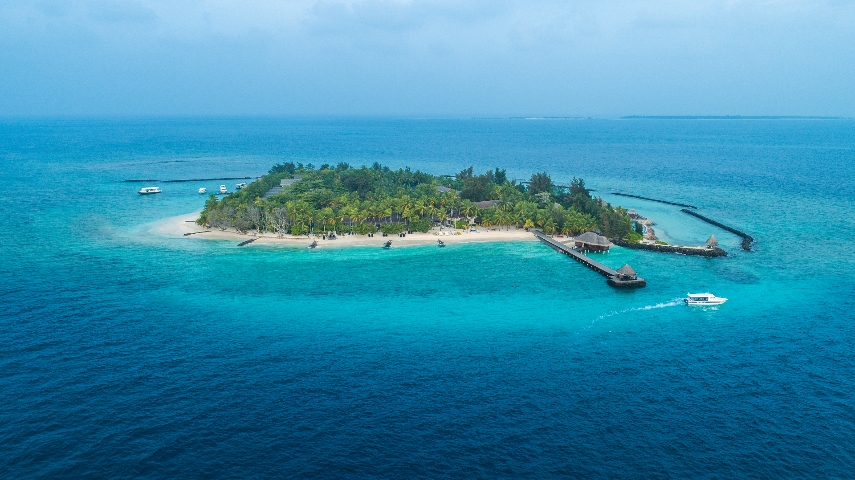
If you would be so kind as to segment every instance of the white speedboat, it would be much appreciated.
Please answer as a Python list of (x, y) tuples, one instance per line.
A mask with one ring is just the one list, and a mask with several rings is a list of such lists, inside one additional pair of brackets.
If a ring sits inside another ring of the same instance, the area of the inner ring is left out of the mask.
[(235, 187), (237, 189), (242, 189), (246, 187), (248, 185), (245, 183), (238, 183), (240, 184), (236, 184)]
[(219, 190), (220, 194), (226, 194), (228, 193), (227, 189), (225, 185), (220, 185)]
[(716, 297), (716, 296), (710, 293), (700, 293), (696, 294), (688, 293), (688, 297), (684, 300), (687, 305), (695, 306), (714, 305), (718, 305), (722, 304), (728, 300), (727, 298)]
[(162, 193), (162, 190), (158, 187), (143, 187), (138, 193), (141, 195), (146, 195), (153, 194)]
[(201, 188), (199, 188), (198, 191), (199, 194), (205, 194), (207, 191), (207, 189), (203, 187)]

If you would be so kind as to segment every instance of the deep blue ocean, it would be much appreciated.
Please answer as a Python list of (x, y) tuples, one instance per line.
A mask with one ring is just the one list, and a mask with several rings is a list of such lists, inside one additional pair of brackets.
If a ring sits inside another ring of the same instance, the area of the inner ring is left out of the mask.
[[(548, 478), (553, 477), (854, 478), (855, 456), (855, 120), (682, 120), (196, 119), (137, 119), (0, 120), (0, 478)], [(714, 233), (730, 256), (714, 259), (616, 249), (596, 258), (615, 268), (628, 261), (648, 282), (647, 288), (623, 292), (607, 286), (604, 278), (537, 242), (434, 247), (317, 249), (237, 246), (235, 242), (161, 236), (152, 230), (162, 219), (199, 210), (205, 200), (196, 190), (231, 182), (159, 183), (165, 193), (144, 198), (128, 180), (258, 176), (280, 161), (407, 166), (437, 174), (502, 167), (519, 180), (545, 169), (560, 183), (581, 175), (596, 194), (655, 220), (657, 235), (670, 243), (698, 244)], [(756, 237), (753, 252), (741, 251), (737, 237), (680, 212), (678, 207), (612, 196), (613, 189), (695, 205), (704, 213)], [(688, 308), (678, 300), (688, 292), (708, 291), (731, 300), (719, 308)]]

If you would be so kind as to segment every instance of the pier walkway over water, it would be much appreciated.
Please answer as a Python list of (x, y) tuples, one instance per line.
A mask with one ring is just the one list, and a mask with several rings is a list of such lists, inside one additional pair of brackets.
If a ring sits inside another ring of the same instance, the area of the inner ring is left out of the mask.
[(617, 287), (641, 287), (646, 285), (646, 280), (640, 277), (636, 277), (631, 279), (623, 279), (619, 276), (617, 271), (603, 264), (592, 259), (573, 248), (557, 241), (538, 231), (533, 231), (535, 236), (558, 251), (567, 255), (577, 261), (597, 272), (607, 277), (609, 285)]

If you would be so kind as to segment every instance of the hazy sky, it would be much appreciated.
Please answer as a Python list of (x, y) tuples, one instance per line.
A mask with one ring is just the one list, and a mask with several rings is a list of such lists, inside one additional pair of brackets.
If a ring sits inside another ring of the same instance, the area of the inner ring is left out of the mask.
[(855, 1), (847, 0), (645, 0), (535, 0), (524, 2), (497, 0), (322, 0), (183, 0), (1, 0), (0, 5), (0, 115), (150, 114), (189, 115), (425, 115), (456, 116), (684, 114), (855, 115)]

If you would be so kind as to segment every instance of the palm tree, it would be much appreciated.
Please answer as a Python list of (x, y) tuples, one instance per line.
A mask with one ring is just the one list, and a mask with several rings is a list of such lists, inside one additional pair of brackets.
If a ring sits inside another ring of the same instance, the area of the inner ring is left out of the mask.
[(369, 215), (367, 211), (363, 209), (357, 209), (352, 217), (351, 232), (353, 231), (353, 222), (360, 224), (369, 218)]
[(372, 201), (368, 206), (367, 210), (371, 218), (374, 219), (374, 223), (376, 224), (380, 222), (380, 218), (382, 214), (382, 209), (378, 201)]
[(409, 208), (405, 210), (404, 211), (402, 215), (402, 216), (405, 220), (406, 225), (409, 226), (410, 221), (412, 218), (416, 218), (417, 216), (415, 209)]
[(536, 215), (535, 222), (538, 226), (543, 227), (548, 217), (547, 211), (544, 209), (538, 209)]
[(460, 212), (466, 217), (468, 221), (471, 221), (472, 211), (476, 208), (474, 204), (468, 199), (464, 199), (461, 203), (460, 208)]
[(447, 213), (445, 209), (443, 208), (437, 208), (436, 212), (436, 216), (437, 220), (441, 223), (447, 218)]
[(544, 229), (545, 233), (549, 234), (553, 234), (555, 231), (556, 227), (554, 221), (550, 218), (548, 219), (547, 219), (544, 225)]
[(382, 213), (383, 217), (389, 217), (389, 223), (391, 223), (394, 210), (393, 208), (393, 204), (391, 199), (385, 199), (382, 204)]
[(426, 209), (427, 209), (429, 205), (427, 201), (423, 196), (416, 201), (414, 205), (414, 209), (418, 212), (421, 217), (424, 217)]
[(435, 206), (431, 205), (426, 209), (428, 215), (432, 220), (436, 220), (439, 211)]
[(325, 207), (322, 211), (318, 212), (319, 214), (319, 220), (324, 224), (323, 230), (326, 234), (326, 229), (328, 224), (333, 226), (335, 224), (336, 216), (334, 210), (330, 207)]
[(343, 225), (345, 219), (349, 219), (352, 227), (353, 222), (353, 218), (356, 212), (358, 212), (358, 208), (353, 205), (345, 205), (339, 210), (337, 218)]

